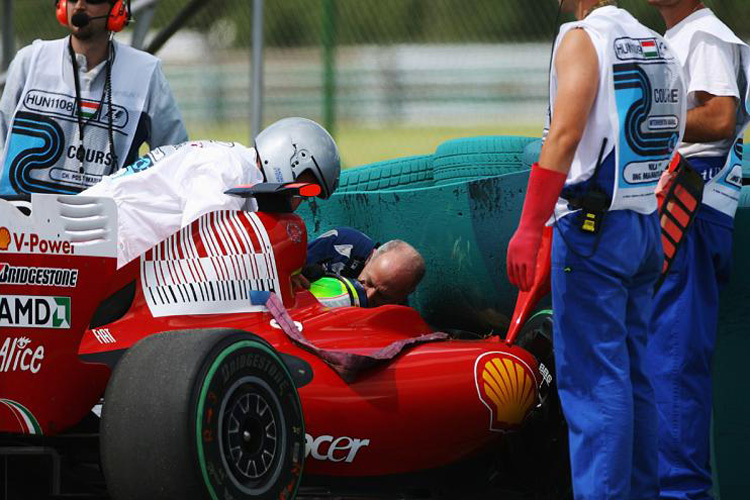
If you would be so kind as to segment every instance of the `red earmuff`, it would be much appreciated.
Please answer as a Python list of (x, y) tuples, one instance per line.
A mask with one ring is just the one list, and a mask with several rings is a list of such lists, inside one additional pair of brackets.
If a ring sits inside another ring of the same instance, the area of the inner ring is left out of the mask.
[(59, 23), (64, 26), (68, 27), (67, 10), (68, 4), (68, 0), (56, 0), (56, 17)]
[(107, 30), (114, 32), (119, 32), (127, 25), (130, 20), (130, 14), (124, 0), (117, 0), (110, 10), (109, 16), (107, 20)]
[[(108, 31), (117, 32), (121, 31), (130, 21), (130, 14), (129, 9), (124, 0), (117, 0), (110, 9), (108, 16), (106, 27)], [(56, 0), (56, 18), (61, 25), (68, 27), (68, 0)]]

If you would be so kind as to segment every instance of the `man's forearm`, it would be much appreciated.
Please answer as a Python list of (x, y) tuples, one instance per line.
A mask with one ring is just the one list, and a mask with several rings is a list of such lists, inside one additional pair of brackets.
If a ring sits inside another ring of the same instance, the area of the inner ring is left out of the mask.
[(547, 138), (541, 152), (539, 159), (539, 164), (544, 168), (567, 174), (569, 170), (577, 148), (581, 138), (579, 134), (569, 129), (567, 130), (562, 130), (557, 133), (553, 130)]
[(686, 130), (683, 142), (696, 143), (712, 142), (729, 139), (734, 139), (736, 123), (736, 117), (737, 99), (729, 96), (712, 96), (703, 104), (689, 110), (687, 114)]

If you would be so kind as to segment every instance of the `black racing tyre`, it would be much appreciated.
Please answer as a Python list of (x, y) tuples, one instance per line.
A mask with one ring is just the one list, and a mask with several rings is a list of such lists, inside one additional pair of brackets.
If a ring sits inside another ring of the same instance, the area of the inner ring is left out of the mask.
[(262, 339), (246, 332), (230, 329), (203, 329), (168, 332), (147, 337), (130, 349), (119, 362), (107, 387), (101, 422), (101, 461), (109, 492), (114, 500), (137, 499), (263, 499), (294, 498), (300, 481), (305, 451), (304, 421), (298, 394), (290, 373), (275, 350)]
[(342, 172), (337, 193), (345, 192), (378, 191), (431, 186), (433, 184), (432, 155), (417, 156), (398, 158), (347, 169)]
[(434, 180), (436, 184), (443, 184), (489, 177), (518, 172), (525, 168), (522, 162), (524, 147), (535, 139), (530, 137), (512, 136), (482, 136), (476, 137), (453, 139), (445, 142), (438, 146), (433, 161)]
[(539, 311), (529, 318), (522, 328), (517, 337), (516, 344), (534, 355), (539, 365), (539, 369), (542, 379), (540, 383), (540, 402), (546, 412), (559, 410), (559, 399), (557, 395), (555, 380), (555, 365), (553, 345), (553, 314), (551, 310), (547, 309)]

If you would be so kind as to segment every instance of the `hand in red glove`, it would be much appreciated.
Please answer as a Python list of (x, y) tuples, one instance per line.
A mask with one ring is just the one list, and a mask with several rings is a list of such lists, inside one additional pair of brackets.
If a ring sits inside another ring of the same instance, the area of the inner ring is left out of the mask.
[(546, 222), (552, 214), (567, 177), (566, 173), (546, 169), (535, 163), (532, 167), (530, 175), (523, 209), (519, 226), (509, 243), (507, 255), (507, 269), (509, 281), (523, 291), (528, 291), (534, 283), (537, 257), (542, 237), (542, 232)]
[(661, 209), (665, 199), (669, 192), (678, 174), (678, 169), (682, 158), (680, 153), (676, 152), (673, 157), (667, 169), (665, 169), (660, 178), (655, 191), (656, 196), (659, 209)]
[(510, 283), (516, 286), (522, 291), (528, 291), (534, 283), (536, 263), (538, 253), (542, 237), (542, 229), (538, 229), (520, 225), (509, 242), (507, 257), (507, 270)]

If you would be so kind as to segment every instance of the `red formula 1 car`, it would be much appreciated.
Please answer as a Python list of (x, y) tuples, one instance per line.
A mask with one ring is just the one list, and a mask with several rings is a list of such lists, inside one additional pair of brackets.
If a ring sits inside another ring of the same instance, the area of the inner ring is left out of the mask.
[(403, 306), (327, 309), (308, 292), (293, 290), (289, 277), (304, 265), (307, 236), (303, 221), (276, 203), (296, 188), (285, 187), (277, 197), (268, 196), (258, 213), (214, 212), (201, 218), (116, 272), (116, 210), (111, 200), (62, 195), (33, 195), (30, 203), (0, 202), (0, 469), (6, 483), (0, 491), (10, 498), (33, 498), (75, 493), (96, 494), (117, 499), (219, 499), (292, 498), (300, 492), (316, 495), (396, 495), (403, 498), (478, 496), (478, 488), (529, 488), (552, 496), (564, 489), (565, 467), (564, 427), (552, 386), (549, 314), (538, 315), (521, 330), (519, 345), (509, 345), (498, 337), (470, 339), (440, 336), (411, 308)]

